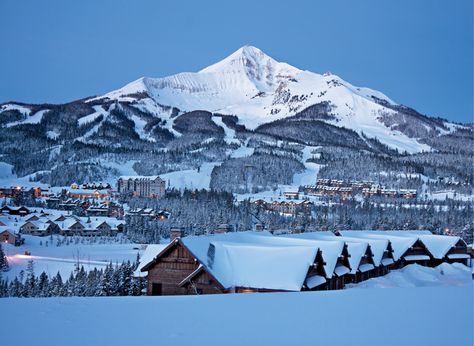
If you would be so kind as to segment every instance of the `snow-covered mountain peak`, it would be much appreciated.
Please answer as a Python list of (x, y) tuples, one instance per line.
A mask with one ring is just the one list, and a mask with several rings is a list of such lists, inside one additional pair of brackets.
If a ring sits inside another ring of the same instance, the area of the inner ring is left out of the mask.
[[(197, 72), (185, 72), (161, 78), (141, 78), (105, 95), (90, 100), (107, 99), (133, 103), (137, 107), (168, 121), (168, 129), (173, 129), (173, 120), (169, 117), (177, 112), (182, 113), (201, 110), (227, 115), (236, 115), (239, 124), (250, 130), (255, 130), (262, 125), (293, 116), (315, 105), (326, 104), (330, 106), (330, 114), (323, 120), (329, 124), (353, 130), (365, 138), (376, 138), (384, 144), (402, 151), (414, 152), (429, 150), (429, 146), (418, 141), (430, 131), (448, 131), (441, 126), (431, 124), (429, 120), (412, 120), (413, 116), (401, 111), (398, 104), (381, 92), (367, 88), (354, 86), (333, 73), (320, 74), (305, 70), (301, 70), (288, 64), (279, 62), (254, 46), (243, 46), (225, 58)], [(419, 124), (417, 131), (408, 128), (405, 124), (409, 122)]]
[(205, 73), (228, 72), (237, 70), (242, 68), (251, 69), (257, 69), (269, 66), (275, 68), (280, 65), (284, 65), (295, 72), (300, 72), (297, 68), (291, 66), (283, 63), (278, 62), (259, 49), (253, 46), (246, 45), (240, 48), (222, 60), (199, 71), (199, 73)]
[(199, 71), (198, 73), (203, 74), (236, 75), (244, 75), (261, 91), (267, 91), (275, 88), (282, 78), (292, 78), (302, 71), (290, 65), (276, 61), (259, 49), (253, 46), (245, 45), (224, 59), (214, 64)]

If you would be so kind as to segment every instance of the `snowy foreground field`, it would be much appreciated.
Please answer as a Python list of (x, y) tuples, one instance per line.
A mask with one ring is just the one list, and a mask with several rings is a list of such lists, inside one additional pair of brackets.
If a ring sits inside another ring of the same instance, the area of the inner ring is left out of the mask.
[(1, 345), (46, 345), (50, 346), (79, 345), (281, 345), (382, 345), (386, 346), (415, 345), (440, 345), (473, 346), (472, 286), (451, 287), (439, 287), (347, 290), (318, 292), (165, 297), (55, 298), (31, 299), (0, 299), (1, 323), (3, 331), (14, 331), (21, 327), (22, 333), (10, 332), (3, 333)]
[(414, 265), (391, 273), (385, 277), (373, 279), (346, 290), (296, 293), (267, 293), (197, 296), (153, 297), (51, 298), (23, 299), (14, 298), (0, 299), (0, 324), (5, 331), (14, 331), (21, 327), (22, 332), (5, 332), (0, 340), (0, 345), (46, 345), (50, 346), (77, 345), (206, 345), (378, 345), (391, 346), (424, 345), (431, 346), (438, 345), (473, 346), (473, 287), (470, 272), (465, 267), (444, 265), (437, 268), (427, 268)]

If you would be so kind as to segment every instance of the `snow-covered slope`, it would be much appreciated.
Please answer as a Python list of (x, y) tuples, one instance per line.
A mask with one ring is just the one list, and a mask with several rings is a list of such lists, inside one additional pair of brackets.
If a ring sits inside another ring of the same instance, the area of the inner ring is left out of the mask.
[[(0, 321), (5, 331), (1, 339), (3, 345), (48, 345), (52, 346), (113, 345), (145, 345), (151, 343), (161, 345), (250, 345), (326, 345), (337, 346), (358, 345), (373, 346), (377, 345), (391, 346), (446, 345), (467, 346), (473, 343), (472, 285), (465, 286), (392, 288), (394, 289), (353, 289), (323, 292), (253, 294), (159, 297), (125, 297), (11, 298), (0, 299)], [(22, 325), (22, 334), (11, 332)], [(79, 327), (87, 321), (87, 330)]]
[[(473, 126), (454, 124), (439, 118), (431, 118), (397, 103), (378, 91), (357, 87), (330, 73), (320, 74), (307, 71), (279, 62), (252, 46), (244, 46), (222, 60), (197, 72), (186, 72), (162, 78), (141, 78), (105, 95), (78, 100), (58, 105), (11, 102), (0, 105), (1, 160), (12, 165), (16, 175), (22, 177), (42, 172), (37, 178), (57, 186), (66, 185), (78, 179), (74, 174), (81, 172), (86, 180), (115, 178), (126, 161), (126, 169), (144, 175), (166, 174), (174, 186), (210, 187), (229, 190), (254, 188), (261, 190), (279, 185), (312, 184), (321, 167), (329, 163), (328, 158), (316, 163), (313, 148), (346, 150), (397, 157), (401, 154), (429, 151), (464, 153)], [(234, 179), (230, 171), (240, 170), (249, 165), (258, 167), (251, 175), (257, 186), (244, 181), (250, 177)], [(263, 154), (267, 164), (278, 165), (265, 173), (256, 157)], [(389, 170), (389, 163), (381, 159), (383, 172)], [(211, 168), (212, 174), (205, 175), (199, 168)], [(408, 170), (419, 170), (419, 161)], [(224, 165), (219, 173), (216, 168)]]
[[(355, 87), (337, 76), (329, 73), (323, 75), (298, 69), (285, 63), (278, 62), (257, 48), (250, 46), (244, 46), (222, 60), (196, 73), (182, 73), (162, 78), (142, 78), (103, 96), (91, 100), (109, 99), (123, 101), (133, 100), (135, 96), (145, 94), (158, 104), (177, 108), (182, 112), (201, 110), (237, 116), (240, 124), (252, 130), (263, 124), (294, 115), (312, 105), (323, 102), (330, 102), (334, 119), (327, 121), (336, 126), (351, 129), (370, 138), (377, 138), (384, 144), (402, 151), (417, 152), (431, 149), (428, 145), (420, 143), (415, 139), (383, 123), (382, 118), (398, 113), (391, 107), (398, 107), (396, 103), (382, 93), (368, 88)], [(439, 127), (439, 132), (444, 131), (444, 127)]]

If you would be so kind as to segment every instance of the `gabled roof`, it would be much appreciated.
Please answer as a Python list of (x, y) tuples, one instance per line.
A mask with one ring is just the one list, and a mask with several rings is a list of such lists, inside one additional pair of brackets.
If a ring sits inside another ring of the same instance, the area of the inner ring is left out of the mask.
[(5, 216), (0, 216), (0, 220), (4, 225), (9, 227), (13, 229), (17, 229), (22, 223), (22, 218), (18, 216), (8, 215), (3, 215)]
[[(148, 271), (159, 259), (160, 257), (170, 249), (178, 245), (179, 243), (179, 238), (176, 238), (168, 244), (162, 249), (161, 250), (157, 249), (158, 252), (156, 253), (151, 249), (150, 248), (150, 253), (151, 254), (147, 255), (147, 259), (150, 258), (152, 259), (148, 261), (148, 263), (145, 262), (145, 260), (142, 260), (141, 263), (143, 262), (143, 267), (139, 270), (142, 272)], [(155, 253), (154, 257), (152, 254)]]
[[(344, 241), (347, 245), (347, 249), (350, 256), (349, 261), (351, 264), (351, 270), (357, 270), (357, 268), (354, 269), (355, 262), (354, 261), (354, 257), (358, 257), (359, 253), (358, 248), (354, 245), (350, 246), (349, 244), (354, 243), (361, 243), (368, 244), (372, 253), (374, 262), (376, 266), (382, 264), (382, 258), (384, 254), (385, 250), (387, 250), (389, 242), (388, 239), (382, 239), (363, 237), (356, 237), (346, 236), (346, 231), (339, 232), (343, 235), (338, 237), (331, 232), (322, 232), (319, 231), (315, 232), (308, 232), (304, 233), (301, 237), (305, 237), (309, 239), (330, 240), (340, 240)], [(364, 252), (364, 255), (367, 250), (367, 248)]]
[(143, 267), (153, 261), (156, 256), (161, 253), (161, 252), (164, 248), (168, 246), (168, 244), (149, 244), (143, 253), (140, 258), (139, 264), (134, 273), (134, 276), (139, 276), (142, 271)]
[(281, 246), (257, 244), (231, 243), (219, 241), (211, 243), (211, 250), (214, 246), (214, 256), (208, 256), (207, 266), (206, 267), (213, 275), (225, 288), (240, 287), (265, 289), (295, 291), (300, 291), (304, 283), (309, 268), (314, 262), (317, 252), (317, 248), (312, 246)]
[(342, 239), (347, 242), (356, 241), (363, 241), (368, 243), (370, 247), (373, 257), (373, 261), (376, 266), (382, 265), (382, 259), (386, 250), (388, 249), (389, 244), (389, 240), (387, 239), (365, 238), (361, 238), (351, 237), (342, 236)]
[(409, 249), (417, 242), (418, 238), (415, 236), (407, 236), (407, 237), (395, 235), (389, 232), (381, 231), (382, 232), (372, 231), (341, 231), (340, 233), (346, 236), (359, 238), (363, 240), (366, 239), (385, 239), (390, 241), (393, 251), (393, 257), (395, 261), (399, 260), (404, 253)]
[(234, 233), (217, 234), (206, 236), (194, 236), (179, 238), (166, 247), (150, 262), (140, 270), (146, 271), (170, 248), (180, 243), (196, 258), (203, 268), (200, 270), (205, 270), (212, 276), (226, 289), (237, 287), (278, 290), (299, 291), (303, 285), (310, 267), (314, 262), (319, 249), (313, 241), (280, 238), (272, 236), (269, 232), (238, 232)]
[[(352, 275), (353, 273), (354, 275), (357, 271), (362, 258), (367, 251), (369, 243), (367, 240), (363, 239), (342, 237), (334, 235), (332, 232), (317, 231), (315, 232), (305, 232), (294, 236), (301, 238), (318, 240), (323, 241), (343, 241), (347, 246), (347, 250), (349, 255), (348, 259)], [(388, 247), (388, 241), (386, 241), (387, 245)]]
[(58, 226), (63, 230), (65, 230), (69, 229), (74, 225), (77, 223), (82, 224), (80, 225), (84, 226), (79, 220), (73, 217), (68, 217), (70, 218), (67, 218), (63, 221), (61, 221), (57, 222)]
[(454, 246), (458, 243), (461, 238), (456, 236), (434, 235), (430, 233), (418, 233), (411, 231), (406, 232), (404, 231), (395, 231), (397, 235), (404, 236), (408, 237), (415, 236), (419, 239), (434, 258), (439, 259), (444, 258), (447, 253)]
[(51, 227), (51, 224), (43, 220), (32, 220), (34, 221), (29, 221), (24, 224), (30, 223), (34, 225), (39, 231), (44, 231)]
[[(433, 235), (430, 231), (418, 230), (405, 231), (403, 230), (395, 230), (393, 231), (371, 231), (361, 232), (361, 233), (385, 237), (388, 239), (396, 237), (401, 238), (412, 239), (419, 240), (426, 248), (433, 257), (437, 259), (441, 259), (444, 258), (448, 251), (461, 240), (458, 236)], [(353, 231), (344, 231), (340, 233), (346, 234)], [(394, 258), (395, 256), (395, 248), (394, 250)]]
[(0, 226), (0, 234), (2, 234), (6, 232), (10, 233), (11, 235), (16, 236), (17, 234), (11, 229), (6, 226)]
[[(284, 238), (303, 239), (312, 241), (314, 245), (318, 247), (321, 252), (324, 262), (324, 268), (327, 278), (332, 278), (338, 259), (342, 254), (344, 247), (345, 243), (341, 240), (334, 236), (334, 240), (330, 240), (326, 239), (322, 241), (317, 234), (318, 232), (308, 232), (310, 233), (289, 234), (285, 234), (278, 237)], [(333, 233), (328, 232), (327, 235), (331, 234)]]
[(366, 242), (356, 242), (343, 240), (346, 242), (347, 248), (349, 254), (349, 258), (348, 259), (351, 271), (351, 274), (356, 274), (359, 268), (360, 263), (362, 258), (365, 254), (367, 251), (368, 247), (368, 243)]
[(101, 216), (91, 216), (89, 217), (81, 217), (80, 220), (83, 225), (86, 225), (87, 221), (91, 220), (90, 221), (89, 225), (92, 225), (96, 227), (105, 222), (107, 224), (113, 229), (115, 229), (120, 225), (125, 224), (125, 220), (119, 220), (115, 218), (111, 217)]

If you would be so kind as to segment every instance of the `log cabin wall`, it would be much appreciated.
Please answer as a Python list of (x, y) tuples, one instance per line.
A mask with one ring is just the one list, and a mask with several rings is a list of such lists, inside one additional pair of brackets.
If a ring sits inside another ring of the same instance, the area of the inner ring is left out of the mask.
[(185, 288), (179, 287), (179, 283), (196, 270), (199, 264), (192, 255), (181, 243), (177, 242), (175, 246), (172, 247), (155, 262), (153, 266), (149, 268), (148, 274), (147, 291), (147, 295), (180, 295), (189, 294)]
[(422, 255), (431, 256), (430, 252), (427, 250), (423, 243), (419, 240), (417, 240), (413, 245), (413, 246), (406, 251), (404, 255), (405, 256)]
[(225, 293), (225, 291), (222, 287), (209, 273), (204, 270), (200, 270), (202, 271), (194, 277), (188, 282), (184, 286), (185, 291), (186, 289), (187, 294), (193, 295), (194, 294), (212, 294)]

